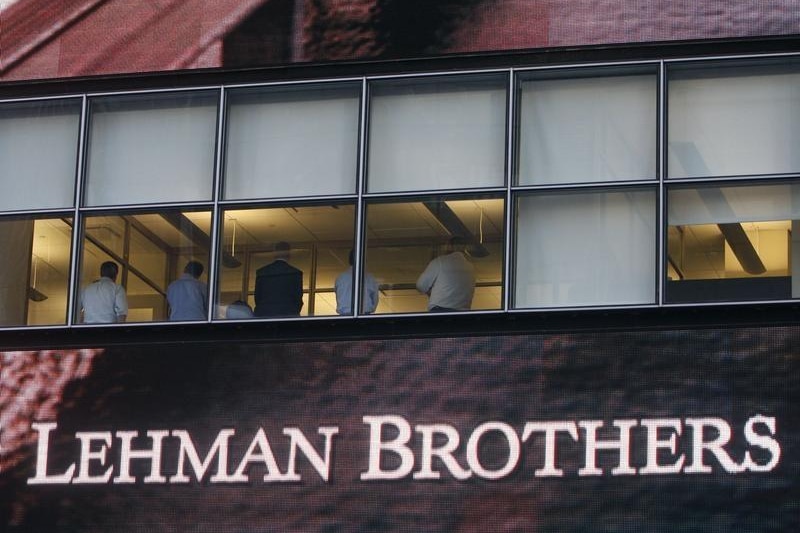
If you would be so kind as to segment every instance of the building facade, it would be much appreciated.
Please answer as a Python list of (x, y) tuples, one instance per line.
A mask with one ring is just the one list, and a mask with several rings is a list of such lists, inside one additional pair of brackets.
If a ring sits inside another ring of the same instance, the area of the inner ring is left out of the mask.
[[(800, 293), (800, 159), (794, 145), (800, 131), (800, 24), (796, 2), (745, 2), (736, 7), (628, 2), (170, 2), (132, 7), (115, 1), (84, 2), (57, 9), (34, 0), (16, 0), (0, 11), (0, 250), (0, 329), (3, 363), (0, 384), (0, 476), (0, 521), (12, 530), (171, 531), (189, 515), (196, 531), (389, 531), (404, 528), (435, 531), (528, 531), (720, 530), (787, 531), (797, 527), (798, 421), (797, 299)], [(431, 314), (432, 297), (416, 285), (427, 265), (457, 243), (472, 273), (470, 306)], [(302, 271), (301, 312), (271, 317), (258, 312), (259, 270), (277, 259)], [(115, 263), (127, 303), (124, 323), (86, 323), (87, 291), (107, 261)], [(199, 279), (207, 291), (201, 319), (169, 320), (179, 302), (167, 294), (192, 260), (204, 267)]]

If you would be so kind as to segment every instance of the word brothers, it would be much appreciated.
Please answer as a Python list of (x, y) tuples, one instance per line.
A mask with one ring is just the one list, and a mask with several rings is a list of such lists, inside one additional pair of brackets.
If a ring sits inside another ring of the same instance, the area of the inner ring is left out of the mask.
[[(360, 475), (361, 481), (413, 479), (440, 479), (444, 474), (461, 481), (472, 477), (499, 481), (519, 468), (524, 453), (530, 453), (535, 477), (630, 475), (704, 474), (720, 469), (726, 473), (769, 472), (778, 466), (781, 452), (774, 418), (758, 415), (748, 419), (735, 439), (731, 424), (718, 417), (693, 418), (625, 419), (611, 421), (612, 429), (599, 420), (526, 422), (519, 431), (507, 423), (492, 421), (481, 424), (467, 436), (465, 447), (459, 430), (448, 424), (419, 424), (413, 427), (404, 417), (392, 415), (362, 417), (368, 433), (367, 468)], [(249, 483), (254, 471), (263, 472), (263, 482), (302, 482), (296, 463), (301, 454), (319, 478), (326, 482), (331, 479), (333, 438), (340, 433), (337, 426), (318, 427), (321, 442), (316, 446), (296, 427), (283, 428), (285, 458), (280, 464), (263, 428), (258, 430), (238, 462), (231, 461), (235, 429), (221, 430), (202, 458), (190, 434), (184, 430), (150, 430), (144, 438), (137, 431), (75, 432), (78, 460), (57, 470), (50, 462), (50, 435), (57, 428), (55, 423), (35, 423), (31, 427), (39, 433), (35, 473), (28, 481), (29, 485), (131, 483), (163, 484), (210, 483)], [(561, 448), (571, 455), (580, 454), (580, 466), (572, 469), (558, 461)], [(134, 441), (150, 440), (147, 447), (134, 446)], [(173, 464), (166, 476), (164, 462)], [(600, 464), (601, 454), (607, 464)]]

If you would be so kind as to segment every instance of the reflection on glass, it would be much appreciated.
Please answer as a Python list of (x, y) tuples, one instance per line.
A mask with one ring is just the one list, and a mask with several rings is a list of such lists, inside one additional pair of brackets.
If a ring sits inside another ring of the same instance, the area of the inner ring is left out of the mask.
[(225, 197), (229, 199), (312, 196), (355, 193), (357, 166), (360, 101), (360, 84), (347, 83), (309, 86), (233, 90), (229, 92), (226, 149)]
[(499, 309), (502, 305), (502, 286), (504, 203), (500, 198), (450, 198), (435, 197), (410, 201), (373, 203), (367, 206), (366, 252), (365, 271), (376, 278), (380, 287), (380, 298), (376, 313), (425, 312), (429, 307), (429, 296), (417, 290), (417, 282), (430, 262), (440, 256), (451, 253), (450, 242), (454, 237), (462, 238), (466, 260), (473, 266), (475, 286), (470, 309)]
[[(192, 260), (200, 262), (204, 267), (208, 268), (210, 253), (210, 228), (211, 216), (209, 211), (187, 211), (165, 210), (158, 212), (134, 212), (123, 214), (86, 216), (84, 223), (80, 284), (81, 289), (99, 278), (102, 263), (109, 261), (116, 263), (120, 269), (116, 281), (126, 290), (128, 306), (127, 321), (141, 322), (167, 320), (169, 316), (169, 307), (166, 297), (168, 286), (181, 276), (187, 263)], [(80, 320), (80, 309), (76, 309), (76, 320)], [(199, 279), (207, 284), (206, 273)]]
[(70, 263), (70, 250), (72, 230), (72, 221), (70, 217), (59, 218), (12, 218), (0, 220), (0, 249), (5, 251), (0, 262), (0, 326), (65, 324)]
[(4, 191), (0, 198), (0, 210), (9, 210), (67, 208), (73, 205), (76, 172), (81, 103), (79, 99), (0, 104), (0, 187)]
[(800, 216), (800, 185), (783, 183), (771, 185), (684, 188), (669, 190), (669, 200), (667, 278), (667, 302), (733, 301), (789, 299), (800, 296), (800, 276), (795, 276), (794, 271), (800, 263), (800, 247), (797, 242)]
[(372, 192), (437, 190), (500, 186), (504, 185), (506, 127), (506, 82), (504, 76), (473, 76), (466, 77), (406, 80), (374, 83), (371, 87), (368, 174), (368, 190)]
[(785, 62), (781, 66), (769, 65), (761, 67), (745, 66), (696, 68), (671, 72), (668, 96), (668, 168), (670, 177), (704, 177), (791, 173), (800, 171), (800, 154), (796, 140), (800, 134), (800, 93), (796, 90), (800, 82), (800, 66), (795, 62)]
[[(245, 304), (255, 312), (256, 307), (255, 290), (258, 270), (278, 260), (282, 260), (302, 272), (302, 299), (301, 316), (336, 315), (334, 282), (339, 273), (347, 268), (349, 251), (354, 243), (355, 209), (353, 204), (334, 204), (330, 205), (306, 205), (274, 207), (254, 209), (232, 209), (224, 211), (222, 223), (223, 236), (219, 262), (218, 305), (215, 316), (219, 318), (248, 318)], [(288, 257), (284, 257), (276, 247), (279, 242), (289, 243)]]
[(125, 205), (177, 201), (202, 201), (211, 199), (217, 120), (217, 95), (213, 90), (172, 94), (134, 95), (96, 98), (91, 101), (91, 109), (87, 171), (86, 204), (91, 205)]
[(516, 220), (515, 306), (519, 308), (633, 304), (653, 303), (655, 299), (656, 263), (655, 229), (656, 196), (653, 190), (634, 189), (626, 191), (566, 192), (523, 195), (518, 198)]
[(656, 171), (656, 151), (657, 113), (656, 108), (657, 80), (654, 74), (546, 79), (536, 78), (520, 82), (520, 117), (518, 155), (518, 184), (523, 185), (535, 185), (574, 182), (596, 182), (620, 180), (653, 179)]

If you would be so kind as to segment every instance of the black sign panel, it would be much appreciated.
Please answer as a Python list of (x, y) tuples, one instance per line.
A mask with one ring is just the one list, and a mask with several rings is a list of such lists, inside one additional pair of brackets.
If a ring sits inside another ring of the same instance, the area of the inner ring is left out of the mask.
[(800, 388), (797, 327), (347, 341), (307, 343), (141, 345), (77, 351), (4, 352), (0, 388), (0, 518), (8, 531), (203, 531), (224, 532), (309, 531), (795, 531), (799, 529), (800, 465), (797, 399)]

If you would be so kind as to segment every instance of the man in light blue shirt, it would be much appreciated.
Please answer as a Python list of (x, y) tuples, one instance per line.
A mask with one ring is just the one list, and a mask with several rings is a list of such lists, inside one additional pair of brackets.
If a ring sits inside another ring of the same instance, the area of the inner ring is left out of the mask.
[[(337, 313), (341, 315), (348, 315), (352, 314), (353, 281), (353, 272), (354, 252), (352, 249), (349, 254), (349, 268), (340, 274), (335, 281), (335, 290), (337, 305)], [(370, 273), (364, 273), (363, 279), (362, 308), (362, 312), (366, 314), (372, 313), (376, 310), (379, 299), (379, 287), (375, 278)]]
[(167, 290), (167, 298), (170, 309), (169, 319), (174, 321), (183, 320), (207, 320), (207, 285), (199, 280), (204, 270), (203, 265), (196, 261), (189, 261), (185, 267), (183, 273), (180, 278), (171, 283)]

